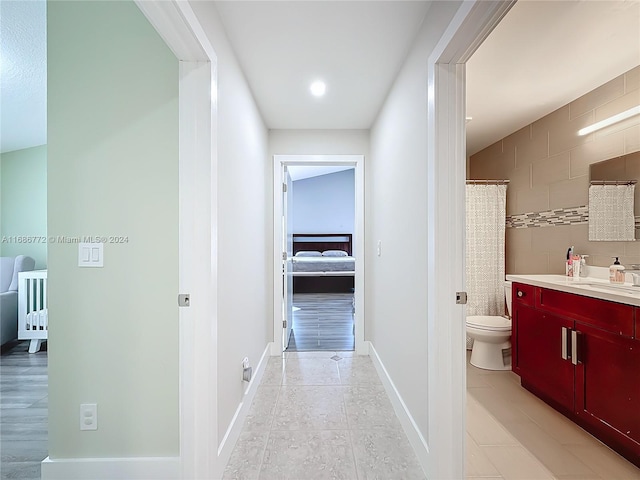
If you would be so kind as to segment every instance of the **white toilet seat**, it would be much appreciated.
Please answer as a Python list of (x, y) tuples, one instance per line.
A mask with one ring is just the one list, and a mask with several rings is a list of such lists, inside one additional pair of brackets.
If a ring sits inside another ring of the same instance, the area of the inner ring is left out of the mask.
[(500, 332), (507, 332), (511, 331), (511, 320), (505, 317), (499, 316), (470, 316), (466, 318), (466, 325), (479, 330), (482, 330)]

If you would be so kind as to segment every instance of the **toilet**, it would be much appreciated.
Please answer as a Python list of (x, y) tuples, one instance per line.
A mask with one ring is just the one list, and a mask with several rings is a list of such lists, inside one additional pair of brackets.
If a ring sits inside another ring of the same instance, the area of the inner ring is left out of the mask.
[(468, 316), (466, 319), (466, 331), (468, 336), (473, 339), (473, 345), (470, 363), (476, 367), (488, 370), (510, 370), (511, 366), (510, 361), (505, 364), (503, 354), (503, 350), (508, 349), (512, 346), (510, 341), (511, 333), (512, 282), (505, 281), (504, 289), (509, 318), (501, 316)]

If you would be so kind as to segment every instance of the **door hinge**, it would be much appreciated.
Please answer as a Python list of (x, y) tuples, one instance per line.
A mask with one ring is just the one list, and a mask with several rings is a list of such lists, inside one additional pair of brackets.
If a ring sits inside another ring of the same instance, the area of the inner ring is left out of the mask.
[(190, 294), (179, 294), (178, 297), (178, 305), (181, 307), (189, 307), (190, 305)]
[(286, 261), (288, 257), (286, 250), (285, 252), (282, 252), (282, 260)]
[(287, 327), (287, 320), (283, 320), (283, 328), (286, 329)]
[(456, 292), (456, 304), (467, 304), (467, 292)]
[(284, 183), (282, 185), (282, 190), (285, 194), (287, 191), (287, 185), (288, 184)]

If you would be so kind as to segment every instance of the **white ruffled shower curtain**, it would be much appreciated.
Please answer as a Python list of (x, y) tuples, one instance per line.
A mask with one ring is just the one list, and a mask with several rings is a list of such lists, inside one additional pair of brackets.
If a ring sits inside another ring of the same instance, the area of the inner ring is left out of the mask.
[[(467, 315), (504, 315), (505, 247), (506, 198), (507, 185), (470, 184), (466, 186), (466, 288), (468, 296), (467, 308)], [(471, 347), (470, 341), (467, 337), (467, 348)]]

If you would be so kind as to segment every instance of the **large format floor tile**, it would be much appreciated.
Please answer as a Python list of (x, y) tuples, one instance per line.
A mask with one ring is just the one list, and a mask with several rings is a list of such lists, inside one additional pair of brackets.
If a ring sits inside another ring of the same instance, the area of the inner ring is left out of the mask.
[(510, 456), (502, 454), (509, 451), (515, 459), (523, 454), (519, 449), (511, 450), (507, 437), (521, 446), (557, 480), (640, 480), (640, 470), (624, 458), (611, 450), (594, 437), (522, 387), (518, 376), (509, 371), (498, 372), (482, 370), (467, 364), (467, 432), (474, 443), (467, 453), (473, 453), (475, 457), (467, 458), (470, 476), (494, 473), (484, 462), (487, 458), (503, 478), (539, 478), (526, 475), (525, 466), (530, 459), (523, 457), (520, 466), (512, 464)]
[[(420, 466), (369, 357), (358, 357), (349, 352), (326, 351), (322, 352), (286, 352), (283, 358), (270, 359), (243, 430), (224, 474), (224, 479), (289, 479), (293, 480), (336, 479), (355, 480), (359, 479), (416, 480), (425, 478)], [(263, 412), (264, 420), (260, 422), (256, 419), (256, 412)], [(273, 408), (268, 407), (268, 401), (273, 402)], [(273, 419), (268, 419), (273, 410)], [(277, 396), (272, 389), (278, 389)]]

